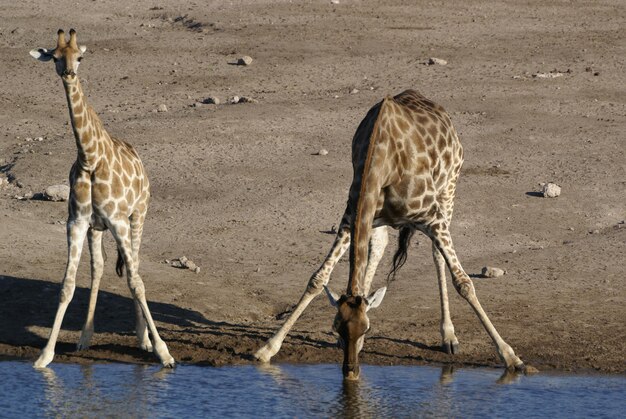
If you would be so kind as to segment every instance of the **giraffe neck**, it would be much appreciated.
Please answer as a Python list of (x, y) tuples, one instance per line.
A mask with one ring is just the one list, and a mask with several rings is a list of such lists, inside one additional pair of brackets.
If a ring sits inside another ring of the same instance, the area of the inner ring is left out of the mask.
[[(388, 110), (389, 105), (387, 97), (382, 102), (378, 113), (372, 115), (373, 125), (371, 129), (364, 132), (369, 138), (362, 143), (366, 145), (366, 150), (363, 156), (364, 160), (361, 165), (356, 166), (354, 189), (351, 193), (356, 199), (352, 219), (350, 257), (350, 269), (347, 294), (352, 295), (361, 295), (363, 291), (363, 281), (369, 258), (369, 242), (372, 232), (372, 226), (376, 210), (378, 198), (385, 175), (382, 170), (387, 154), (387, 147), (381, 132), (381, 118)], [(355, 180), (360, 177), (359, 181)]]
[(78, 153), (77, 161), (82, 168), (91, 172), (95, 167), (99, 158), (99, 148), (98, 143), (104, 140), (107, 135), (100, 120), (94, 112), (90, 111), (85, 99), (80, 81), (78, 79), (73, 83), (63, 82), (65, 90), (74, 134)]

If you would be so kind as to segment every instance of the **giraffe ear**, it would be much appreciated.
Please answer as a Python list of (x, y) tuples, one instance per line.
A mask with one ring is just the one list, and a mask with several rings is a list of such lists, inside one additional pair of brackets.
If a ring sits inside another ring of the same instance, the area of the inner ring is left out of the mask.
[(53, 58), (53, 54), (46, 49), (44, 48), (37, 48), (39, 49), (34, 49), (29, 52), (30, 55), (34, 58), (40, 61), (45, 62), (50, 60)]
[(81, 52), (81, 54), (86, 53), (84, 52), (88, 49), (87, 48), (85, 45), (81, 45), (79, 48), (79, 49)]
[(324, 290), (325, 290), (331, 305), (334, 307), (337, 307), (338, 305), (339, 296), (335, 293), (329, 288), (325, 285), (324, 286)]
[(368, 304), (367, 305), (366, 311), (369, 311), (370, 309), (378, 307), (381, 303), (385, 295), (386, 291), (386, 287), (382, 287), (377, 290), (373, 293), (366, 299)]

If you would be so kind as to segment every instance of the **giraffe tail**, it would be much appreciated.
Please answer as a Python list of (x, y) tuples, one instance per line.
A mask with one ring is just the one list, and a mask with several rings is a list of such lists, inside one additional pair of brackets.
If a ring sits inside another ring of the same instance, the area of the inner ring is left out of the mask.
[(123, 277), (123, 269), (125, 264), (120, 250), (118, 247), (117, 251), (117, 255), (116, 268), (116, 272), (119, 277)]
[(405, 226), (400, 229), (398, 240), (398, 248), (394, 254), (392, 264), (392, 268), (387, 277), (387, 282), (395, 280), (396, 274), (399, 270), (405, 263), (407, 259), (408, 248), (411, 240), (416, 230), (413, 226)]

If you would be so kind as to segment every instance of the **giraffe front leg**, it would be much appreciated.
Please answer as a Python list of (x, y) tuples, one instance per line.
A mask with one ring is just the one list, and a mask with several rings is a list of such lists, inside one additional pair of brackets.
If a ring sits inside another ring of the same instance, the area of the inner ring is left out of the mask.
[(87, 233), (88, 241), (91, 257), (91, 287), (90, 296), (86, 320), (82, 330), (80, 338), (77, 346), (77, 350), (85, 350), (89, 348), (90, 342), (94, 332), (94, 316), (98, 292), (103, 270), (104, 261), (102, 251), (102, 242), (103, 232), (89, 228)]
[(254, 357), (261, 362), (269, 362), (272, 357), (279, 351), (286, 336), (302, 313), (314, 298), (321, 293), (325, 285), (328, 284), (332, 271), (349, 246), (350, 240), (349, 223), (345, 214), (332, 247), (325, 260), (318, 270), (314, 273), (310, 279), (306, 289), (293, 311), (282, 326), (275, 334), (265, 345), (255, 352)]
[(479, 318), (485, 329), (492, 339), (496, 347), (499, 356), (505, 364), (507, 369), (519, 371), (525, 371), (524, 363), (516, 355), (511, 347), (504, 341), (495, 328), (480, 304), (476, 295), (473, 283), (462, 267), (455, 252), (447, 224), (444, 220), (440, 220), (429, 227), (429, 234), (436, 247), (440, 251), (444, 258), (452, 277), (455, 288), (460, 295), (468, 302)]
[(457, 354), (459, 351), (459, 343), (454, 331), (454, 327), (451, 318), (449, 310), (449, 305), (446, 281), (445, 266), (445, 260), (433, 242), (432, 251), (437, 273), (440, 294), (441, 308), (441, 314), (440, 331), (442, 338), (442, 350), (449, 354)]
[(373, 229), (369, 245), (369, 256), (363, 283), (363, 295), (369, 295), (369, 291), (379, 263), (383, 256), (388, 242), (388, 234), (386, 226), (382, 226)]
[(68, 248), (68, 257), (66, 269), (59, 298), (59, 304), (51, 331), (46, 345), (43, 349), (41, 354), (34, 364), (34, 368), (44, 368), (53, 360), (55, 347), (58, 336), (66, 310), (73, 296), (75, 289), (75, 280), (78, 264), (80, 260), (85, 235), (89, 226), (87, 219), (80, 219), (78, 220), (68, 220), (67, 228)]

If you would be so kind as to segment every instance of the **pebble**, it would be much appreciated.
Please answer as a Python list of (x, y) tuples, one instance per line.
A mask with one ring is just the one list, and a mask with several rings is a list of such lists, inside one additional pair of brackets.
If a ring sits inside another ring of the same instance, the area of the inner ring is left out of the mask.
[(333, 4), (340, 4), (340, 1), (338, 0), (330, 0), (330, 3)]
[(324, 156), (329, 154), (328, 150), (324, 149), (320, 149), (317, 153), (317, 155)]
[(213, 104), (218, 105), (221, 103), (220, 99), (214, 96), (208, 96), (207, 98), (203, 99), (202, 103), (205, 104)]
[(240, 97), (238, 96), (234, 96), (229, 99), (229, 103), (234, 104), (236, 104), (240, 102)]
[(542, 189), (542, 193), (544, 197), (552, 198), (557, 197), (561, 194), (561, 187), (553, 183), (549, 182), (543, 185)]
[(351, 90), (350, 94), (355, 94), (359, 93), (359, 90), (355, 88)]
[(164, 261), (171, 266), (177, 268), (184, 269), (188, 269), (196, 273), (200, 273), (200, 267), (198, 266), (192, 261), (185, 256), (181, 256), (180, 258), (171, 260)]
[(241, 96), (239, 100), (239, 103), (258, 103), (258, 100), (254, 99), (250, 97), (245, 96)]
[(506, 272), (505, 270), (495, 267), (483, 267), (481, 273), (482, 277), (487, 278), (494, 278), (503, 276)]
[(66, 185), (53, 185), (48, 187), (44, 191), (44, 196), (47, 200), (56, 202), (59, 201), (65, 201), (69, 199), (70, 191), (70, 187)]
[(253, 60), (250, 56), (243, 56), (237, 60), (237, 65), (241, 65), (246, 66), (251, 65), (251, 64)]
[(157, 112), (167, 112), (168, 110), (167, 106), (164, 104), (159, 104), (157, 108)]
[(531, 375), (539, 373), (539, 370), (536, 368), (532, 366), (528, 365), (526, 365), (524, 371), (525, 375)]
[(428, 59), (427, 64), (428, 65), (447, 65), (447, 61), (443, 59), (432, 57)]

